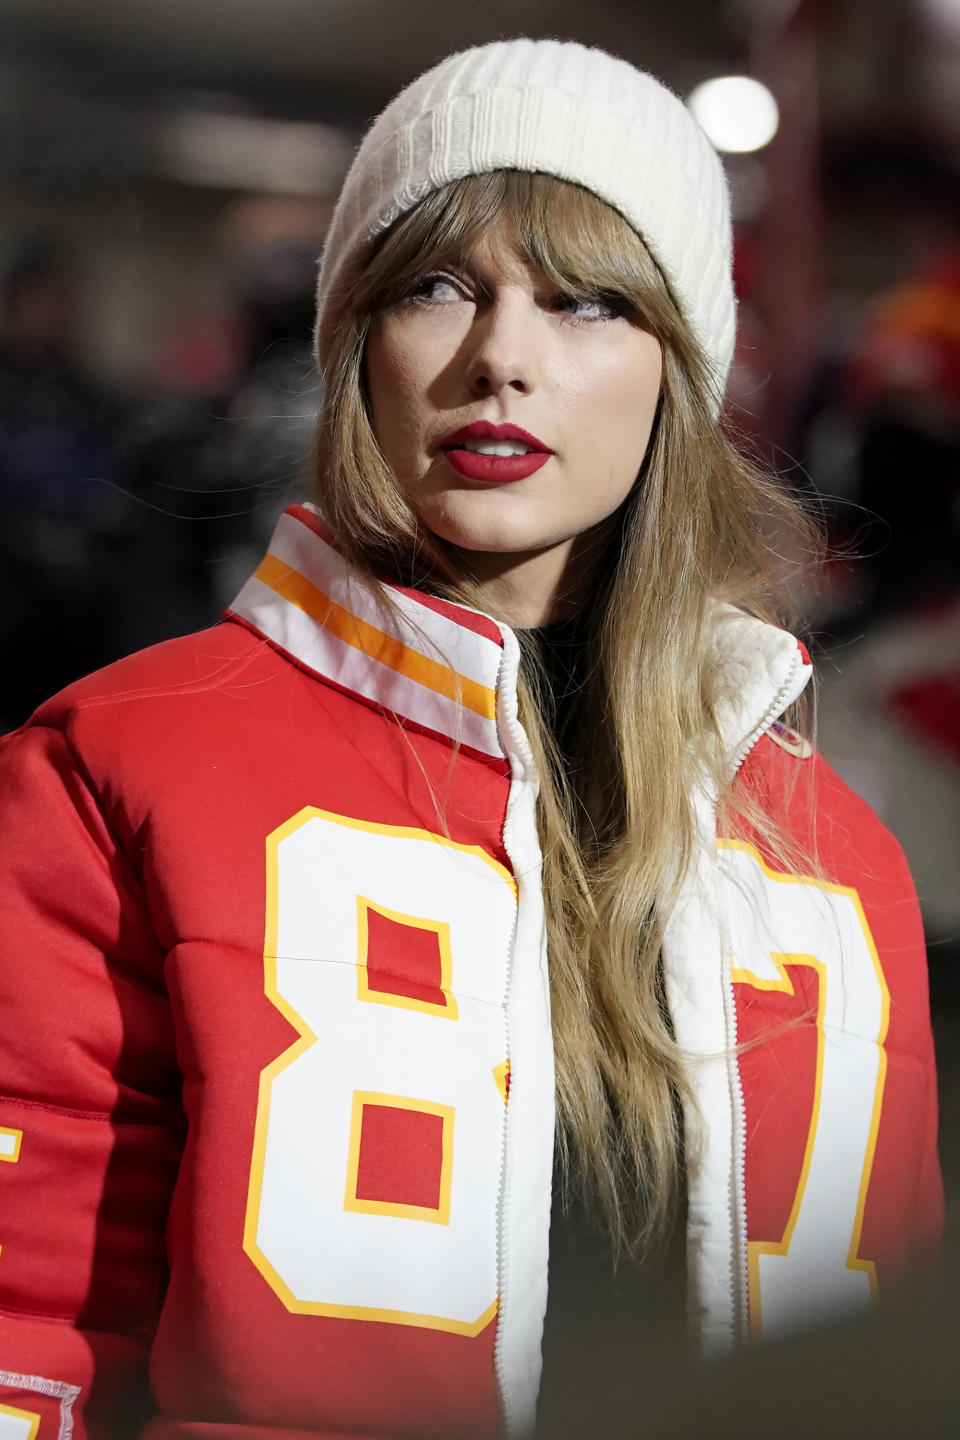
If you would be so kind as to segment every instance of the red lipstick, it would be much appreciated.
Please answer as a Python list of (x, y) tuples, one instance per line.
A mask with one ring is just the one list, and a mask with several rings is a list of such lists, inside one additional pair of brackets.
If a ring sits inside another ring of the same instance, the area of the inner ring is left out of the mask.
[[(523, 479), (540, 469), (554, 452), (530, 433), (512, 424), (496, 424), (486, 421), (478, 421), (461, 428), (443, 440), (440, 447), (447, 461), (458, 474), (470, 480), (500, 484)], [(462, 447), (466, 440), (511, 441), (526, 447), (525, 452), (509, 456), (482, 454)]]

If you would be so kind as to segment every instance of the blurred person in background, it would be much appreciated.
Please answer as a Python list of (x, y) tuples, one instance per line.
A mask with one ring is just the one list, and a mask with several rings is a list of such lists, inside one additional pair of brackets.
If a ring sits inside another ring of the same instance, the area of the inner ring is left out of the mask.
[(178, 322), (161, 353), (156, 388), (137, 398), (125, 439), (127, 494), (119, 499), (130, 530), (128, 543), (113, 572), (114, 584), (130, 599), (118, 621), (122, 642), (111, 657), (201, 625), (220, 614), (261, 552), (282, 506), (305, 493), (305, 471), (319, 404), (319, 379), (311, 346), (317, 247), (300, 238), (285, 238), (249, 248), (230, 265), (230, 308), (223, 314), (190, 314)]
[(873, 620), (926, 603), (944, 601), (960, 592), (960, 246), (877, 299), (870, 308), (846, 371), (843, 400), (856, 437), (855, 497), (866, 510), (857, 540), (869, 572), (866, 614)]
[[(7, 271), (0, 359), (0, 585), (6, 598), (0, 640), (5, 669), (0, 716), (7, 727), (24, 719), (49, 691), (134, 649), (207, 623), (220, 613), (263, 548), (282, 505), (305, 491), (303, 474), (317, 415), (319, 388), (311, 340), (316, 250), (302, 240), (276, 241), (245, 254), (233, 273), (233, 310), (212, 338), (209, 317), (194, 317), (171, 339), (152, 387), (132, 387), (122, 399), (87, 374), (79, 359), (79, 261), (48, 239), (26, 240)], [(23, 624), (23, 597), (30, 593), (31, 625)]]
[(308, 482), (305, 471), (320, 407), (320, 385), (312, 344), (316, 278), (316, 246), (301, 238), (278, 239), (248, 255), (236, 278), (240, 328), (244, 338), (245, 363), (233, 383), (230, 396), (212, 421), (199, 466), (211, 488), (236, 497), (238, 493), (250, 499), (249, 510), (235, 518), (229, 564), (220, 564), (213, 580), (222, 605), (227, 605), (268, 542), (277, 515), (287, 503), (306, 497)]
[[(117, 500), (109, 488), (120, 476), (118, 448), (124, 425), (121, 404), (84, 373), (78, 358), (75, 260), (61, 246), (44, 237), (26, 240), (3, 276), (0, 328), (0, 595), (0, 646), (5, 664), (0, 714), (8, 724), (28, 713), (51, 688), (116, 656), (110, 633), (112, 618), (104, 572), (110, 561)], [(21, 622), (25, 604), (32, 613), (29, 627)]]
[(557, 1434), (602, 1406), (644, 1413), (692, 1315), (698, 1342), (721, 1354), (751, 1334), (776, 1337), (861, 1311), (927, 1263), (940, 1225), (935, 1092), (920, 917), (898, 845), (793, 727), (812, 666), (783, 619), (783, 579), (772, 536), (810, 534), (791, 497), (734, 450), (718, 423), (735, 334), (728, 196), (719, 160), (679, 99), (627, 63), (576, 44), (516, 40), (454, 55), (402, 92), (372, 127), (346, 180), (323, 258), (315, 343), (323, 377), (314, 505), (291, 507), (221, 625), (133, 656), (61, 692), (3, 745), (0, 875), (9, 961), (0, 981), (10, 1037), (1, 1061), (0, 1152), (10, 1163), (0, 1299), (8, 1314), (0, 1395), (39, 1440), (83, 1419), (92, 1434), (131, 1427), (141, 1404), (151, 1440), (207, 1433), (482, 1437), (531, 1433)]

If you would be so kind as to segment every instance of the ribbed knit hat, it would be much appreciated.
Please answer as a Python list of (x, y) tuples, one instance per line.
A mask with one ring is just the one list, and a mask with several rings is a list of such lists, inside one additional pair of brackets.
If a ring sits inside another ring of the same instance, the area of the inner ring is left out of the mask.
[(518, 39), (484, 45), (450, 56), (399, 93), (369, 128), (346, 178), (329, 230), (319, 279), (316, 348), (322, 369), (340, 313), (348, 263), (364, 252), (372, 240), (430, 192), (464, 176), (505, 169), (544, 173), (581, 185), (615, 208), (641, 236), (660, 268), (683, 315), (715, 368), (715, 408), (719, 410), (735, 339), (735, 304), (731, 273), (732, 242), (727, 185), (719, 157), (683, 102), (656, 78), (603, 51), (572, 42)]

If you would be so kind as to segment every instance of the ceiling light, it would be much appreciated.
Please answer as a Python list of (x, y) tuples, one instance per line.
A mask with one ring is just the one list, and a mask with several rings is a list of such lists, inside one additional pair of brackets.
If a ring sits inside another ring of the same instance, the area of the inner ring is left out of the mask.
[(761, 82), (747, 76), (723, 76), (703, 82), (690, 93), (687, 102), (695, 117), (717, 150), (730, 153), (747, 153), (761, 149), (774, 137), (779, 123), (779, 111), (773, 95)]

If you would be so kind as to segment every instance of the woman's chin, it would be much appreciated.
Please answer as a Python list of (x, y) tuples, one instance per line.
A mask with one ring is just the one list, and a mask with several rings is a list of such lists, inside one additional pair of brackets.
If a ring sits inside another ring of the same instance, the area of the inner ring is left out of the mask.
[(536, 553), (567, 541), (570, 537), (557, 531), (557, 527), (545, 528), (540, 517), (532, 517), (533, 523), (525, 517), (464, 514), (445, 509), (438, 513), (422, 510), (419, 517), (423, 525), (438, 539), (466, 554), (515, 555), (520, 556)]
[[(508, 567), (512, 556), (518, 564), (533, 556), (548, 552), (560, 545), (569, 546), (569, 540), (538, 534), (505, 536), (501, 533), (467, 531), (452, 528), (432, 531), (435, 536), (464, 557), (466, 568), (482, 571), (490, 567), (482, 564), (482, 557), (488, 557), (497, 569)], [(471, 556), (475, 562), (471, 566)]]

